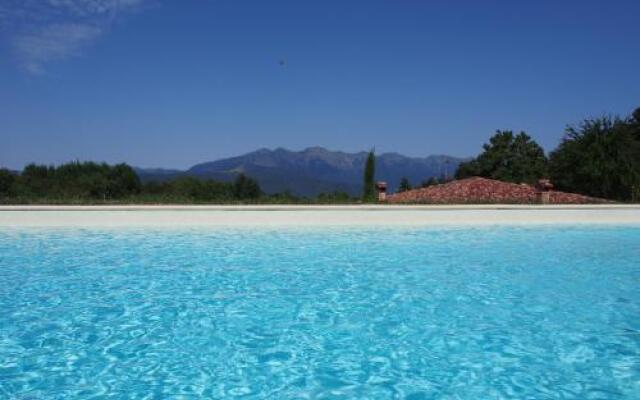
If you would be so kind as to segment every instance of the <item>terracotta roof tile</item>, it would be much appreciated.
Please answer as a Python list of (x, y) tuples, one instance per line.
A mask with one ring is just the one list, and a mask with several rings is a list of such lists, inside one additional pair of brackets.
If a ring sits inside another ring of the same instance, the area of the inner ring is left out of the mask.
[[(536, 190), (533, 186), (526, 184), (516, 184), (478, 177), (473, 177), (441, 184), (394, 194), (387, 197), (388, 203), (424, 203), (433, 204), (498, 203), (521, 204), (533, 204), (537, 202)], [(583, 204), (608, 202), (605, 200), (577, 194), (557, 191), (550, 191), (550, 204)]]

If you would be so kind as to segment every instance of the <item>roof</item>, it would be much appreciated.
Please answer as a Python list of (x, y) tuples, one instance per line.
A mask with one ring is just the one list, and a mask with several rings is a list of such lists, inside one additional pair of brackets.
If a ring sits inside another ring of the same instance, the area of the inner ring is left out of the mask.
[[(387, 197), (387, 203), (418, 203), (441, 204), (490, 203), (506, 203), (529, 204), (537, 202), (536, 196), (537, 191), (532, 185), (511, 183), (479, 177), (473, 177), (454, 181), (443, 184), (435, 185), (394, 194)], [(571, 193), (556, 191), (551, 190), (549, 194), (551, 204), (576, 204), (603, 203), (608, 201), (602, 199)]]

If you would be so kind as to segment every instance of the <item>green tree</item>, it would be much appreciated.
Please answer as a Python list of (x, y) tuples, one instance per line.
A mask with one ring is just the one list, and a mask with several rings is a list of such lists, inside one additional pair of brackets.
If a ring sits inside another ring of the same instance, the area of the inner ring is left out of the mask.
[(150, 182), (144, 185), (143, 191), (156, 197), (159, 196), (170, 201), (185, 202), (224, 202), (233, 200), (234, 196), (233, 184), (211, 180), (205, 180), (190, 176), (179, 177), (167, 182), (159, 183)]
[[(636, 141), (640, 143), (640, 106), (634, 110), (629, 121), (629, 126), (631, 133)], [(631, 200), (635, 202), (640, 202), (640, 184), (636, 183), (632, 189), (632, 193)]]
[(236, 178), (233, 185), (233, 192), (236, 199), (241, 200), (256, 200), (263, 194), (257, 181), (241, 173)]
[(404, 177), (402, 177), (399, 185), (398, 192), (403, 192), (408, 191), (412, 189), (412, 186), (409, 181), (408, 178)]
[(640, 107), (639, 107), (633, 111), (632, 116), (628, 122), (631, 133), (633, 135), (635, 139), (640, 141)]
[(38, 197), (43, 197), (50, 193), (53, 186), (53, 177), (56, 169), (52, 166), (38, 165), (32, 163), (26, 166), (22, 172), (19, 179), (19, 194), (25, 197), (31, 198)]
[(619, 118), (604, 117), (585, 121), (577, 127), (568, 126), (561, 144), (550, 154), (550, 176), (555, 187), (561, 190), (580, 193), (592, 196), (625, 201), (632, 200), (637, 196), (640, 185), (640, 139), (637, 135), (638, 121), (634, 118), (623, 120)]
[(489, 143), (483, 145), (483, 152), (473, 160), (460, 164), (456, 173), (456, 178), (459, 179), (474, 176), (478, 176), (505, 181), (519, 183), (524, 182), (531, 183), (547, 175), (547, 161), (543, 149), (524, 132), (514, 135), (512, 131), (502, 131), (498, 130), (495, 135), (491, 137)]
[(61, 201), (80, 201), (92, 199), (99, 200), (116, 199), (136, 194), (140, 191), (141, 186), (138, 176), (132, 168), (124, 163), (112, 167), (105, 163), (83, 162), (76, 161), (60, 165), (57, 167), (31, 164), (26, 167), (18, 178), (16, 186), (16, 195), (22, 198), (34, 200)]
[(290, 191), (286, 190), (287, 191), (271, 194), (266, 196), (265, 200), (270, 203), (275, 204), (286, 204), (305, 203), (309, 203), (309, 199), (305, 198), (301, 198), (291, 193)]
[(13, 193), (13, 186), (17, 177), (9, 170), (4, 168), (0, 168), (0, 198), (10, 197)]
[(363, 194), (362, 198), (363, 202), (375, 202), (376, 198), (375, 183), (375, 157), (374, 150), (371, 150), (368, 154), (365, 164), (364, 173)]
[(118, 198), (139, 193), (141, 189), (141, 183), (139, 178), (135, 171), (128, 164), (120, 163), (108, 169), (107, 179), (108, 181), (108, 192), (111, 197)]
[(330, 193), (321, 193), (317, 195), (316, 200), (317, 203), (329, 204), (333, 204), (337, 203), (342, 204), (354, 202), (350, 195), (346, 192), (342, 191), (335, 191)]

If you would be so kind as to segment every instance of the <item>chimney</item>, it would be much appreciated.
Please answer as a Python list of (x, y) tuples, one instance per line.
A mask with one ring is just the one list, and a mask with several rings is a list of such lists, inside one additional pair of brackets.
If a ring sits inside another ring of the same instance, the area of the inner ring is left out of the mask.
[(376, 187), (378, 194), (378, 201), (382, 202), (386, 201), (386, 197), (387, 183), (385, 182), (380, 181), (376, 183)]
[(553, 187), (549, 179), (539, 179), (535, 185), (536, 191), (536, 199), (538, 204), (549, 204), (550, 200), (550, 192)]

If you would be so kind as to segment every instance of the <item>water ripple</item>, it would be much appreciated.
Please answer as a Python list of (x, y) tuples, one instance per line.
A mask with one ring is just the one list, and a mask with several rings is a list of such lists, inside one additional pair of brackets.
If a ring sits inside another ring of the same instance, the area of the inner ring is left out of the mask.
[(98, 399), (215, 398), (350, 399), (355, 398), (430, 399), (640, 399), (640, 228), (592, 227), (427, 229), (210, 231), (204, 230), (148, 231), (126, 230), (0, 230), (0, 399)]

